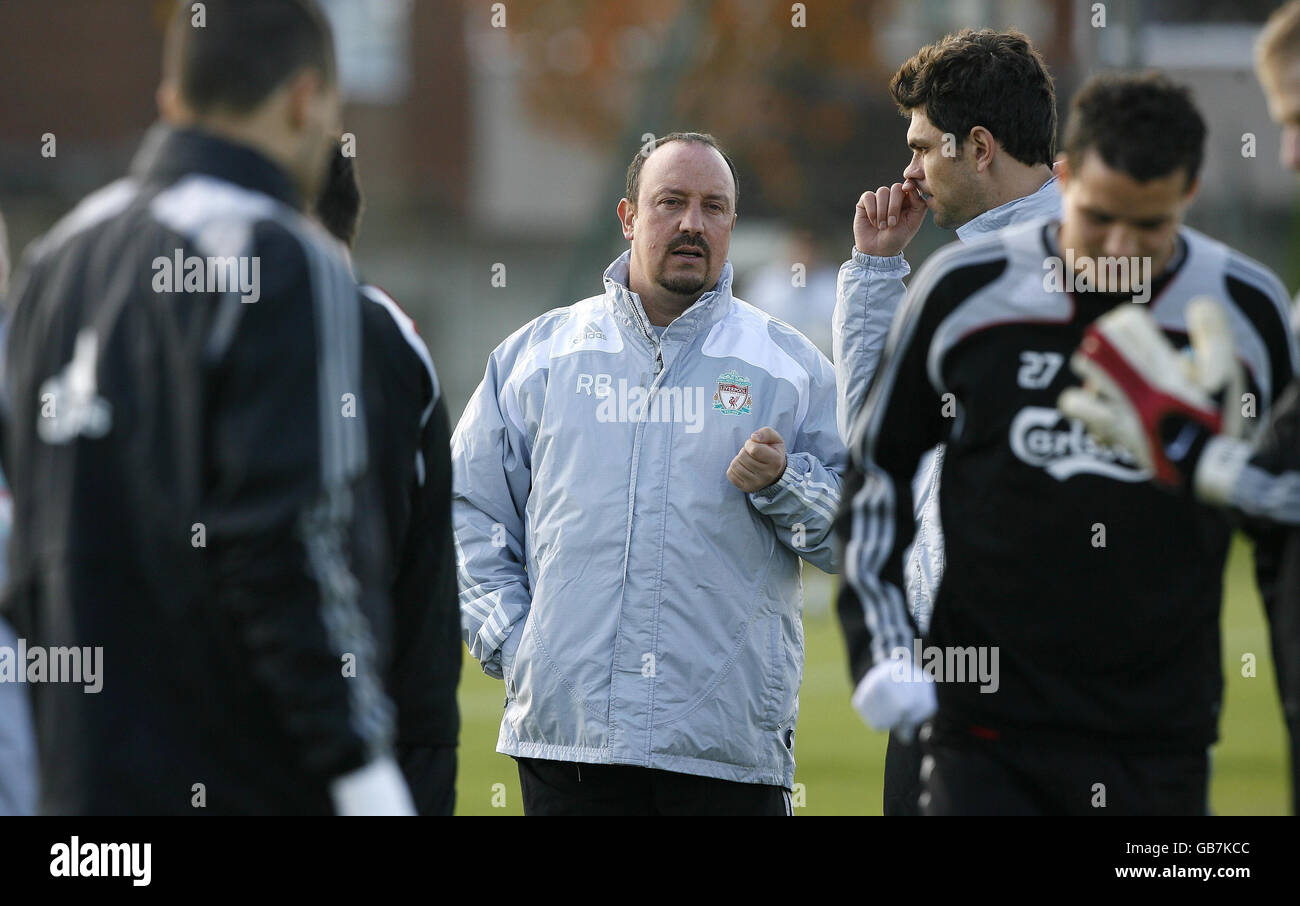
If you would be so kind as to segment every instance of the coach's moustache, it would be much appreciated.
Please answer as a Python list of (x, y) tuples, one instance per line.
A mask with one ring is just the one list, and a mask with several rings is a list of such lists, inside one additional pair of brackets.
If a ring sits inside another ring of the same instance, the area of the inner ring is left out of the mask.
[(688, 253), (693, 253), (706, 260), (710, 257), (710, 250), (707, 240), (700, 234), (699, 236), (684, 236), (673, 241), (667, 248), (666, 255), (672, 255), (683, 249)]

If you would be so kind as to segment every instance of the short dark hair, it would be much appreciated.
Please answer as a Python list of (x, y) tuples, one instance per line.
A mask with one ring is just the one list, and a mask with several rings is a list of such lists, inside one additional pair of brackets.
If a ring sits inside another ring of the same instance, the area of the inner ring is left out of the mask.
[(984, 126), (1011, 157), (1026, 165), (1053, 164), (1058, 124), (1054, 83), (1040, 54), (1025, 35), (1015, 30), (1002, 31), (965, 29), (922, 48), (901, 66), (891, 79), (890, 91), (902, 114), (919, 109), (940, 132), (955, 136), (958, 150), (973, 127)]
[(350, 248), (354, 244), (364, 205), (364, 198), (357, 175), (354, 158), (344, 154), (340, 143), (336, 143), (322, 188), (314, 207), (315, 216), (327, 230)]
[(641, 171), (645, 161), (655, 150), (667, 143), (677, 141), (704, 144), (716, 150), (722, 156), (730, 171), (733, 180), (734, 192), (733, 206), (738, 209), (739, 182), (735, 166), (731, 158), (721, 146), (715, 137), (708, 133), (690, 132), (672, 132), (656, 139), (653, 144), (648, 147), (643, 146), (633, 158), (627, 170), (625, 190), (627, 200), (633, 205), (637, 204)]
[(195, 27), (190, 2), (178, 3), (168, 30), (164, 67), (166, 74), (176, 79), (182, 99), (199, 114), (220, 109), (242, 114), (256, 108), (293, 74), (306, 67), (318, 71), (327, 82), (334, 82), (336, 72), (333, 39), (329, 24), (315, 0), (205, 0), (202, 27)]
[(1120, 170), (1140, 183), (1165, 176), (1181, 168), (1185, 170), (1189, 187), (1195, 181), (1203, 160), (1206, 125), (1187, 87), (1175, 83), (1159, 72), (1141, 73), (1104, 73), (1090, 79), (1074, 98), (1067, 123), (1064, 147), (1076, 168), (1087, 150), (1094, 149), (1108, 167)]

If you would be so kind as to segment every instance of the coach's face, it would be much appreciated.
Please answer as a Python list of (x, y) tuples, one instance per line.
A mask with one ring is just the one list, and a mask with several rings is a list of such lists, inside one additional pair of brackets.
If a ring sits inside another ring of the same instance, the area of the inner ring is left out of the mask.
[(653, 151), (644, 161), (635, 205), (628, 199), (621, 200), (618, 210), (625, 238), (631, 241), (630, 288), (644, 295), (638, 287), (665, 292), (690, 304), (716, 285), (727, 258), (732, 231), (736, 221), (735, 188), (728, 165), (719, 152), (702, 142), (672, 141)]
[(1283, 166), (1293, 171), (1300, 172), (1300, 58), (1279, 60), (1261, 64), (1258, 75), (1265, 94), (1270, 117), (1282, 128), (1280, 159)]
[(921, 189), (923, 200), (934, 216), (935, 225), (945, 229), (956, 229), (986, 210), (982, 203), (983, 194), (975, 171), (969, 140), (958, 151), (954, 137), (946, 138), (921, 110), (913, 110), (906, 140), (914, 156), (902, 175)]
[[(1140, 182), (1125, 172), (1108, 166), (1096, 151), (1088, 149), (1080, 162), (1065, 158), (1058, 170), (1063, 196), (1063, 217), (1060, 236), (1063, 250), (1072, 250), (1079, 264), (1085, 256), (1098, 263), (1110, 258), (1149, 259), (1151, 275), (1161, 275), (1173, 255), (1177, 231), (1198, 188), (1198, 183), (1188, 184), (1187, 172), (1181, 167), (1168, 175)], [(1098, 285), (1098, 289), (1113, 291), (1135, 291), (1135, 287)]]

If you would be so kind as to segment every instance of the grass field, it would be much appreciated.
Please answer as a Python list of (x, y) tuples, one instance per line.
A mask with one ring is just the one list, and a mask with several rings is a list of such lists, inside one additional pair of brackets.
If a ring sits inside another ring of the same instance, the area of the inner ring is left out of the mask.
[[(1286, 742), (1274, 680), (1266, 623), (1253, 580), (1249, 546), (1240, 541), (1234, 545), (1228, 567), (1223, 625), (1225, 696), (1219, 742), (1212, 755), (1212, 811), (1222, 815), (1287, 814), (1288, 792), (1285, 770)], [(880, 814), (885, 735), (871, 732), (852, 711), (842, 640), (829, 602), (833, 587), (831, 578), (805, 566), (806, 667), (800, 698), (796, 782), (803, 785), (804, 803), (796, 815)], [(466, 652), (460, 696), (462, 723), (456, 814), (522, 814), (515, 761), (494, 751), (505, 699), (502, 682), (486, 677)], [(1248, 653), (1256, 655), (1256, 676), (1242, 677), (1242, 655)]]

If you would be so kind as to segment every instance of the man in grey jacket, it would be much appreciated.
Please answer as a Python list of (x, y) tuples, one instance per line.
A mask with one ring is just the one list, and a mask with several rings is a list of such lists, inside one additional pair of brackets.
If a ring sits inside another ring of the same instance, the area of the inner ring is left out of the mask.
[[(30, 710), (26, 687), (13, 678), (0, 679), (0, 816), (29, 815), (35, 813), (37, 794), (37, 779), (36, 758)], [(15, 652), (18, 648), (18, 641), (6, 620), (0, 616), (0, 655), (11, 661), (15, 670), (26, 670), (26, 664), (13, 664)]]
[(630, 248), (607, 268), (603, 294), (542, 314), (498, 345), (453, 437), (454, 514), (464, 639), (487, 674), (505, 678), (506, 706), (496, 750), (517, 758), (527, 814), (789, 814), (794, 771), (793, 747), (803, 662), (800, 557), (830, 572), (838, 567), (831, 534), (847, 454), (834, 423), (833, 367), (801, 333), (731, 295), (732, 270), (727, 258), (739, 194), (733, 165), (710, 135), (674, 132), (634, 157), (617, 213)]
[[(37, 785), (35, 745), (26, 686), (0, 678), (0, 816), (32, 814), (35, 810)], [(4, 476), (0, 473), (0, 588), (7, 582), (7, 550), (12, 521), (12, 500)], [(0, 301), (7, 295), (10, 269), (7, 234), (4, 218), (0, 213)], [(0, 616), (0, 657), (12, 658), (18, 642), (6, 620)], [(6, 321), (0, 315), (0, 352), (5, 346)], [(12, 665), (17, 669), (25, 669), (25, 665)]]
[[(907, 138), (912, 157), (901, 182), (861, 195), (853, 223), (855, 243), (851, 259), (841, 267), (833, 323), (833, 343), (838, 391), (838, 425), (845, 442), (849, 443), (905, 288), (910, 267), (902, 253), (920, 228), (927, 211), (933, 211), (936, 226), (954, 230), (965, 243), (1008, 226), (1059, 214), (1061, 195), (1052, 171), (1057, 125), (1054, 83), (1040, 55), (1022, 33), (967, 29), (920, 49), (894, 76), (889, 87), (901, 113), (911, 118)], [(913, 486), (917, 536), (904, 570), (909, 606), (919, 629), (925, 633), (944, 566), (938, 495), (944, 449), (941, 445), (922, 459)], [(887, 750), (883, 806), (886, 815), (916, 815), (919, 792), (920, 749), (893, 733)], [(861, 682), (871, 665), (869, 654), (858, 643), (864, 618), (860, 603), (847, 585), (842, 587), (838, 608), (847, 643), (858, 711), (868, 707)]]

